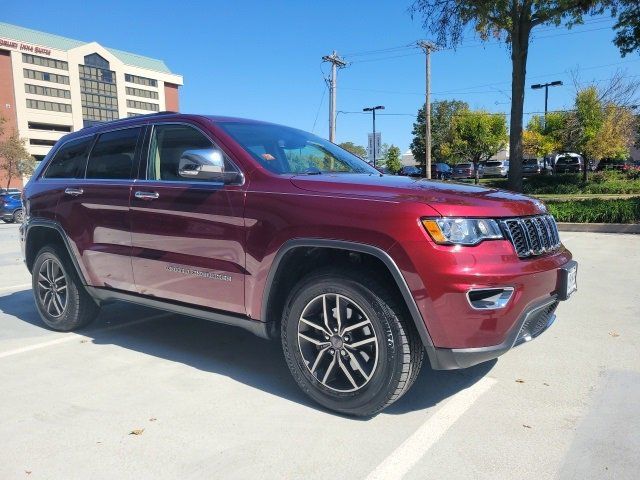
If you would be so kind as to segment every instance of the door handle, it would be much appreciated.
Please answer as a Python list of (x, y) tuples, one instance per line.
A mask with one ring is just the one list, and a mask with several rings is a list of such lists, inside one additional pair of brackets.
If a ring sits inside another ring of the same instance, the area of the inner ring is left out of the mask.
[(68, 195), (74, 196), (78, 196), (83, 194), (83, 189), (81, 188), (72, 188), (70, 187), (65, 189), (64, 193)]
[(143, 200), (154, 200), (158, 198), (159, 198), (159, 194), (156, 192), (152, 192), (136, 191), (134, 195), (135, 195), (135, 198)]

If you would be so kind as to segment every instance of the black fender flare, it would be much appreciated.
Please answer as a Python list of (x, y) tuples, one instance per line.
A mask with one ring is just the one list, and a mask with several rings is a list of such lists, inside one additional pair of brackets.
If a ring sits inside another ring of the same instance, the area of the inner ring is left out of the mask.
[(312, 238), (300, 238), (287, 241), (279, 249), (273, 261), (268, 274), (263, 295), (261, 311), (261, 318), (264, 322), (268, 317), (267, 313), (269, 300), (273, 283), (281, 261), (288, 252), (295, 248), (304, 247), (330, 248), (357, 252), (371, 255), (382, 261), (392, 275), (401, 294), (424, 346), (431, 359), (431, 352), (435, 347), (422, 316), (406, 282), (398, 266), (388, 253), (381, 249), (371, 245), (348, 241)]

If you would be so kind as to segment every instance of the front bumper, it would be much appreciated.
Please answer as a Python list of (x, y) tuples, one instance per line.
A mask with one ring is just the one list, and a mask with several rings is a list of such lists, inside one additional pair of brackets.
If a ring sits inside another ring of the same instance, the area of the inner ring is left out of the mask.
[(497, 358), (511, 349), (535, 338), (548, 329), (555, 320), (555, 311), (559, 302), (558, 298), (554, 295), (531, 306), (524, 311), (504, 341), (500, 344), (486, 347), (464, 348), (454, 348), (450, 349), (433, 347), (429, 353), (429, 357), (433, 368), (437, 370), (446, 370), (466, 368)]

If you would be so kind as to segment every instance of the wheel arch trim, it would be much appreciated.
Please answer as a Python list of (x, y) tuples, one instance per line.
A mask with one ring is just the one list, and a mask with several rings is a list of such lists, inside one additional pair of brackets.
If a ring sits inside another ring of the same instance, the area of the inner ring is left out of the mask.
[(287, 241), (280, 248), (275, 256), (268, 273), (263, 294), (261, 310), (261, 319), (267, 322), (270, 297), (272, 293), (272, 287), (280, 266), (281, 262), (287, 253), (294, 249), (302, 247), (321, 248), (327, 248), (350, 251), (371, 255), (381, 261), (392, 276), (401, 294), (424, 346), (428, 352), (434, 349), (434, 345), (426, 325), (408, 286), (398, 266), (389, 254), (380, 248), (367, 244), (349, 241), (313, 238), (299, 238)]

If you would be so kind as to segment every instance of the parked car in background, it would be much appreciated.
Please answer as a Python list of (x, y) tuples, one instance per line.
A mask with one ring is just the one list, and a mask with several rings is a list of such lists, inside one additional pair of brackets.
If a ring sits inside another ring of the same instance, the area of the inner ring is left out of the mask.
[(584, 160), (582, 156), (578, 154), (572, 153), (563, 153), (565, 154), (560, 154), (556, 157), (554, 169), (556, 173), (577, 173), (581, 172), (583, 168)]
[(544, 172), (544, 165), (543, 161), (537, 158), (522, 158), (522, 175), (525, 176), (537, 175)]
[(10, 188), (8, 189), (4, 188), (0, 188), (0, 195), (13, 194), (20, 194), (21, 192), (19, 189), (15, 188)]
[(483, 163), (483, 175), (486, 177), (502, 177), (504, 178), (508, 176), (509, 166), (509, 160), (490, 160)]
[(424, 175), (422, 169), (416, 166), (403, 166), (398, 173), (398, 175), (402, 176), (417, 177), (423, 177)]
[(627, 160), (614, 159), (606, 158), (601, 160), (597, 163), (596, 170), (598, 171), (611, 170), (615, 170), (622, 171), (628, 169), (631, 164), (631, 161)]
[(20, 193), (13, 193), (9, 194), (0, 194), (0, 218), (6, 223), (21, 223), (23, 219), (23, 211)]
[[(475, 173), (474, 164), (471, 162), (464, 162), (455, 165), (452, 170), (452, 179), (464, 179), (475, 178)], [(478, 177), (483, 179), (484, 171), (482, 164), (479, 164), (478, 169)]]
[(431, 168), (431, 179), (447, 180), (451, 178), (452, 174), (452, 168), (448, 164), (441, 162), (432, 163)]
[[(423, 360), (434, 369), (463, 369), (493, 359), (537, 337), (553, 324), (556, 307), (576, 290), (577, 264), (561, 241), (555, 221), (541, 201), (515, 193), (480, 187), (383, 175), (362, 160), (326, 140), (294, 128), (250, 120), (166, 112), (100, 123), (62, 137), (32, 175), (23, 194), (25, 213), (19, 232), (25, 263), (32, 277), (33, 298), (43, 323), (57, 331), (71, 331), (88, 325), (108, 301), (125, 301), (235, 326), (281, 343), (284, 358), (299, 388), (325, 408), (351, 415), (372, 416), (404, 395), (418, 377)], [(93, 367), (70, 357), (69, 364), (57, 363), (54, 368), (91, 372)], [(535, 349), (530, 351), (532, 364), (538, 363)], [(241, 337), (229, 335), (229, 343)], [(244, 343), (236, 346), (240, 356)]]

